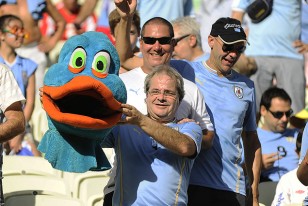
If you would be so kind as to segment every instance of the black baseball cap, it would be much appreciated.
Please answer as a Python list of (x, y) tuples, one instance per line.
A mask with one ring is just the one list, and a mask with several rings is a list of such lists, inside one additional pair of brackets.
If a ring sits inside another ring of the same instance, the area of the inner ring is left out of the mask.
[(227, 44), (232, 44), (240, 42), (247, 42), (246, 35), (241, 25), (241, 22), (236, 19), (228, 17), (224, 18), (220, 18), (212, 25), (212, 29), (210, 35), (215, 37), (219, 36), (224, 43)]

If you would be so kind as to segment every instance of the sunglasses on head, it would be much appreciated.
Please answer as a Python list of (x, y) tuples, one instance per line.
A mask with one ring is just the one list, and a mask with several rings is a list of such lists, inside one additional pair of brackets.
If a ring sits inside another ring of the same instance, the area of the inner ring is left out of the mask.
[(235, 44), (226, 44), (224, 43), (222, 44), (215, 38), (220, 45), (222, 46), (222, 50), (225, 52), (230, 52), (235, 51), (239, 53), (243, 53), (245, 51), (246, 47), (245, 45)]
[(149, 37), (144, 37), (140, 38), (142, 39), (144, 43), (152, 45), (156, 43), (157, 40), (161, 45), (170, 44), (170, 43), (172, 39), (172, 37), (163, 37), (159, 38)]
[(272, 114), (274, 118), (279, 119), (281, 119), (285, 114), (288, 119), (293, 113), (293, 111), (291, 108), (289, 111), (283, 112), (279, 111), (275, 112), (273, 112), (269, 110), (268, 111)]

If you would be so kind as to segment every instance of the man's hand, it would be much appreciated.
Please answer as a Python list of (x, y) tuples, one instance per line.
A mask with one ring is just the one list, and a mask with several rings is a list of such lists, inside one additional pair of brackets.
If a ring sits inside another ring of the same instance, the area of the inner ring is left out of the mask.
[(22, 148), (22, 143), (24, 135), (24, 133), (22, 133), (10, 140), (9, 141), (9, 146), (11, 151), (15, 151), (14, 152), (16, 155)]
[(303, 42), (299, 40), (295, 40), (297, 41), (294, 41), (293, 46), (297, 49), (298, 53), (303, 54), (307, 52), (308, 52), (308, 44), (306, 44)]
[(120, 124), (131, 124), (138, 125), (140, 126), (142, 121), (143, 121), (146, 116), (144, 115), (133, 106), (128, 104), (121, 104), (121, 110), (123, 114), (121, 120), (117, 123)]
[(268, 169), (272, 167), (273, 167), (273, 166), (275, 162), (276, 161), (282, 158), (281, 155), (280, 157), (278, 152), (274, 152), (276, 153), (264, 154), (262, 156), (262, 163), (263, 169)]
[(117, 10), (121, 17), (133, 16), (134, 12), (136, 11), (137, 1), (138, 0), (114, 0), (115, 4), (117, 8)]

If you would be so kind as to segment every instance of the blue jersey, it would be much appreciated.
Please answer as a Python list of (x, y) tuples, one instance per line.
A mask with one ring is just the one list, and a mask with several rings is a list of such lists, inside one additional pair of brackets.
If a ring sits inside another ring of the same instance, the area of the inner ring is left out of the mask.
[[(114, 147), (116, 154), (117, 162), (116, 181), (115, 190), (113, 198), (113, 205), (187, 205), (187, 190), (189, 182), (189, 178), (194, 159), (180, 156), (172, 152), (157, 142), (137, 126), (131, 125), (121, 125), (114, 128), (109, 136), (104, 140), (103, 147)], [(201, 148), (202, 134), (201, 128), (193, 122), (180, 124), (172, 123), (166, 125), (192, 138), (195, 142), (198, 154)]]
[[(262, 176), (270, 179), (273, 181), (279, 181), (280, 177), (284, 174), (298, 167), (298, 156), (296, 152), (295, 153), (296, 147), (296, 140), (298, 133), (298, 129), (287, 129), (282, 133), (276, 133), (258, 128), (257, 130), (262, 149), (262, 154), (267, 154), (274, 153), (278, 151), (278, 146), (281, 147), (281, 151), (286, 150), (286, 156), (279, 160), (275, 161), (274, 165), (270, 168), (262, 171)], [(283, 152), (280, 152), (280, 155), (283, 155)]]
[[(248, 26), (249, 30), (248, 41), (251, 44), (246, 48), (245, 54), (249, 56), (276, 56), (285, 57), (297, 59), (303, 59), (303, 55), (297, 52), (297, 48), (293, 47), (293, 42), (300, 39), (301, 31), (301, 8), (302, 0), (274, 0), (271, 14), (259, 23), (250, 23)], [(239, 0), (232, 3), (233, 9), (245, 11), (250, 3), (254, 2), (254, 0)]]
[(242, 130), (249, 131), (255, 131), (257, 127), (256, 123), (255, 92), (253, 82), (246, 77), (234, 71), (227, 77), (219, 77), (216, 72), (207, 66), (205, 62), (193, 62), (193, 68), (195, 69), (196, 83), (199, 89), (203, 95), (207, 106), (207, 109), (214, 127), (215, 134), (212, 147), (207, 151), (202, 150), (196, 159), (193, 168), (191, 176), (190, 184), (202, 186), (222, 190), (231, 191), (245, 195), (245, 178), (241, 164), (243, 148), (240, 142)]

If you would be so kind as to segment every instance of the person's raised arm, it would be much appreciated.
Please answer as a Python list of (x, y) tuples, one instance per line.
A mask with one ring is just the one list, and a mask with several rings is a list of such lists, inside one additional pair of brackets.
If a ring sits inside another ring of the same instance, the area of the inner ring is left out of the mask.
[(54, 34), (50, 37), (43, 37), (39, 45), (39, 47), (40, 51), (47, 52), (48, 52), (54, 48), (57, 43), (61, 38), (65, 29), (66, 22), (65, 21), (63, 17), (58, 11), (57, 9), (50, 0), (46, 0), (47, 7), (47, 11), (48, 15), (52, 18), (56, 25), (56, 29)]
[(250, 193), (246, 196), (251, 205), (255, 206), (259, 206), (258, 199), (259, 194), (258, 187), (260, 179), (261, 169), (262, 164), (261, 145), (256, 131), (251, 131), (247, 132), (243, 131), (243, 135), (242, 136), (244, 148), (245, 162), (246, 169), (249, 180), (249, 181), (251, 188), (249, 188)]
[(115, 35), (114, 33), (116, 44), (116, 49), (119, 55), (121, 66), (128, 70), (130, 70), (143, 65), (143, 59), (134, 55), (133, 49), (131, 48), (130, 39), (130, 31), (133, 17), (134, 13), (136, 10), (136, 4), (137, 4), (136, 0), (114, 0), (117, 10), (121, 17), (121, 19), (115, 29)]
[(98, 0), (85, 0), (82, 5), (80, 10), (75, 20), (74, 19), (74, 23), (76, 27), (80, 27), (81, 23), (87, 19), (94, 11), (97, 4)]
[(176, 154), (187, 157), (194, 157), (197, 153), (197, 148), (195, 143), (190, 137), (164, 125), (144, 115), (140, 112), (134, 107), (130, 105), (126, 104), (122, 104), (122, 111), (124, 115), (126, 115), (125, 119), (121, 121), (125, 123), (137, 125), (144, 131), (159, 143)]

